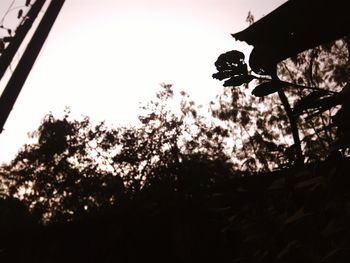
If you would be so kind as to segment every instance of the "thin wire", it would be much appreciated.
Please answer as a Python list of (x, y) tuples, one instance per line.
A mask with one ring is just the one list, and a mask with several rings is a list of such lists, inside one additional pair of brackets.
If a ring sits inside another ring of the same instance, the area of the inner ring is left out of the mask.
[(29, 6), (24, 5), (20, 5), (13, 7), (15, 3), (16, 0), (13, 0), (12, 2), (5, 13), (0, 21), (0, 26), (1, 28), (9, 30), (9, 29), (13, 31), (17, 30), (17, 29), (21, 23), (22, 24), (26, 16), (22, 16), (21, 19), (21, 20), (17, 25), (15, 29), (9, 28), (5, 28), (3, 25), (4, 22), (6, 18), (9, 14), (11, 12), (15, 10), (20, 9), (26, 8)]
[(11, 12), (11, 8), (12, 8), (15, 2), (15, 0), (13, 0), (9, 7), (8, 8), (4, 15), (0, 21), (1, 26), (2, 25), (5, 19), (9, 12)]
[[(21, 20), (17, 25), (15, 29), (9, 28), (4, 27), (3, 24), (6, 18), (9, 14), (11, 12), (18, 9), (22, 8), (26, 8), (28, 6), (24, 5), (16, 6), (14, 7), (16, 0), (13, 0), (9, 6), (7, 10), (0, 21), (0, 25), (1, 29), (8, 30), (8, 34), (12, 36), (12, 32), (16, 31), (20, 24), (22, 24), (24, 20), (26, 17), (26, 15), (21, 17)], [(21, 54), (17, 52), (16, 57), (15, 56), (14, 61), (11, 62), (9, 66), (9, 70), (12, 74), (14, 70), (13, 68), (13, 64), (18, 62), (20, 60), (21, 56)], [(1, 53), (0, 55), (1, 57)]]
[[(14, 33), (18, 28), (25, 20), (27, 16), (28, 10), (24, 16), (23, 14), (20, 18), (19, 16), (18, 19), (17, 25), (13, 25), (12, 27), (4, 27), (4, 24), (5, 20), (12, 11), (19, 9), (25, 9), (29, 6), (25, 5), (21, 5), (15, 6), (14, 7), (16, 0), (12, 0), (12, 1), (7, 10), (4, 14), (0, 21), (0, 29), (7, 30), (7, 34), (6, 35), (13, 36)], [(5, 35), (2, 35), (5, 33), (1, 33), (0, 36), (0, 38), (3, 38)], [(11, 67), (10, 70), (12, 71)], [(1, 53), (0, 55), (1, 57)]]

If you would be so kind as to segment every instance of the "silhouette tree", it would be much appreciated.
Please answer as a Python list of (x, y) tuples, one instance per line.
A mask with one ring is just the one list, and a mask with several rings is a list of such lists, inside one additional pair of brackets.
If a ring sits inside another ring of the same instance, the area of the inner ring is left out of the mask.
[[(292, 89), (288, 89), (288, 97), (293, 105), (293, 112), (298, 118), (300, 132), (303, 136), (302, 142), (304, 146), (304, 151), (309, 160), (317, 160), (325, 158), (332, 150), (343, 148), (347, 148), (345, 141), (343, 141), (342, 123), (346, 123), (346, 116), (343, 116), (341, 122), (339, 117), (347, 106), (343, 105), (341, 110), (338, 115), (339, 106), (348, 100), (349, 66), (350, 57), (349, 54), (349, 38), (345, 37), (334, 42), (325, 44), (299, 54), (292, 58), (279, 64), (279, 74), (283, 80), (300, 85), (300, 88)], [(328, 91), (321, 90), (302, 89), (302, 85), (310, 87), (319, 87)]]
[(10, 196), (15, 196), (21, 199), (28, 207), (34, 216), (41, 219), (45, 222), (52, 221), (68, 221), (81, 218), (105, 207), (111, 207), (123, 198), (124, 187), (120, 177), (107, 170), (99, 168), (98, 159), (94, 160), (91, 143), (96, 136), (101, 134), (104, 128), (103, 123), (93, 127), (87, 118), (82, 121), (70, 121), (67, 113), (62, 119), (57, 119), (50, 114), (45, 117), (40, 127), (32, 136), (38, 139), (37, 143), (26, 145), (9, 165), (4, 167)]
[[(333, 144), (341, 134), (347, 133), (340, 129), (339, 122), (346, 123), (345, 118), (348, 114), (345, 105), (337, 116), (342, 116), (342, 121), (337, 120), (335, 114), (339, 105), (346, 101), (349, 65), (348, 37), (332, 43), (326, 44), (304, 52), (279, 64), (276, 69), (272, 68), (260, 75), (252, 73), (245, 62), (243, 53), (236, 51), (230, 51), (221, 55), (215, 63), (218, 73), (212, 74), (215, 79), (224, 80), (224, 92), (219, 98), (219, 103), (212, 109), (213, 116), (225, 122), (231, 133), (231, 137), (237, 142), (233, 152), (237, 153), (236, 157), (243, 163), (245, 169), (252, 171), (261, 170), (267, 171), (279, 167), (290, 166), (296, 163), (302, 163), (305, 157), (308, 163), (325, 158), (330, 151), (340, 147), (346, 148), (344, 134), (342, 146)], [(250, 91), (255, 97), (249, 96)], [(250, 64), (255, 64), (250, 60)], [(250, 81), (254, 85), (249, 85)]]
[[(231, 161), (247, 170), (267, 170), (300, 162), (297, 147), (307, 161), (318, 160), (328, 154), (329, 150), (349, 149), (349, 124), (345, 121), (349, 118), (348, 50), (346, 38), (331, 45), (316, 48), (282, 63), (276, 69), (266, 67), (267, 71), (254, 75), (250, 72), (241, 52), (231, 51), (220, 56), (216, 64), (218, 71), (213, 77), (224, 81), (225, 90), (219, 101), (220, 108), (213, 108), (212, 112), (216, 119), (211, 122), (198, 114), (196, 106), (183, 91), (178, 113), (170, 107), (174, 94), (171, 85), (163, 85), (156, 99), (145, 105), (138, 126), (112, 128), (102, 122), (94, 126), (87, 117), (79, 121), (71, 119), (68, 112), (61, 119), (48, 114), (32, 137), (38, 141), (24, 147), (10, 165), (1, 167), (0, 173), (3, 180), (0, 203), (2, 226), (10, 225), (6, 220), (16, 219), (11, 227), (28, 223), (28, 209), (45, 222), (78, 220), (113, 208), (116, 216), (70, 224), (57, 224), (49, 227), (35, 228), (43, 230), (33, 238), (28, 232), (17, 245), (0, 243), (0, 259), (5, 262), (27, 262), (64, 261), (68, 258), (77, 262), (108, 262), (112, 261), (133, 262), (145, 261), (194, 262), (200, 261), (239, 262), (348, 262), (350, 257), (350, 203), (348, 191), (350, 183), (348, 175), (349, 159), (337, 151), (313, 165), (269, 173), (265, 176), (249, 176), (234, 178)], [(299, 145), (289, 146), (295, 138), (295, 124), (301, 135)], [(234, 139), (234, 158), (228, 157), (225, 153)], [(322, 147), (326, 148), (316, 156), (313, 152)], [(127, 206), (116, 207), (125, 199)], [(227, 126), (222, 125), (218, 120), (226, 122)], [(17, 200), (22, 199), (25, 207)], [(255, 87), (248, 86), (252, 81)]]
[(139, 117), (140, 123), (134, 126), (111, 128), (102, 122), (94, 126), (87, 117), (80, 121), (71, 119), (68, 111), (62, 118), (56, 118), (50, 114), (45, 117), (39, 129), (31, 135), (37, 142), (25, 146), (11, 163), (3, 168), (9, 195), (20, 198), (37, 218), (42, 218), (43, 222), (65, 221), (78, 220), (112, 208), (119, 204), (124, 200), (132, 199), (141, 191), (150, 191), (157, 195), (162, 192), (197, 192), (206, 189), (215, 182), (232, 173), (229, 157), (224, 154), (223, 130), (213, 124), (208, 123), (196, 111), (196, 107), (185, 92), (181, 92), (180, 110), (177, 112), (169, 106), (174, 95), (171, 85), (163, 85), (161, 91), (156, 94), (157, 98), (142, 107), (144, 113)]
[[(224, 143), (219, 135), (220, 131), (225, 132), (214, 124), (206, 123), (205, 119), (197, 113), (194, 102), (189, 100), (189, 96), (185, 92), (181, 92), (180, 111), (176, 113), (170, 106), (174, 95), (171, 85), (163, 85), (162, 90), (156, 94), (158, 100), (153, 100), (147, 105), (143, 106), (144, 114), (139, 117), (142, 126), (126, 129), (121, 129), (119, 135), (115, 137), (115, 145), (122, 145), (121, 149), (117, 153), (113, 158), (113, 164), (117, 167), (123, 167), (125, 174), (125, 179), (129, 189), (138, 191), (143, 186), (163, 179), (162, 176), (168, 181), (172, 175), (174, 180), (181, 185), (181, 180), (174, 171), (189, 161), (202, 160), (212, 161), (219, 160), (219, 162), (227, 163), (229, 159), (223, 152)], [(164, 174), (167, 169), (167, 175)], [(216, 131), (215, 135), (212, 130)]]

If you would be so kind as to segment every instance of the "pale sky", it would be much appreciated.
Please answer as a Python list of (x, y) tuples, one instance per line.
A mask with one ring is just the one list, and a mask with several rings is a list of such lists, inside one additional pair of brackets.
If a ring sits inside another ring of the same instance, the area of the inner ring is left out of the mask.
[[(135, 122), (138, 115), (138, 103), (150, 100), (162, 82), (173, 84), (175, 91), (186, 90), (197, 103), (205, 104), (214, 99), (222, 88), (221, 83), (211, 77), (215, 71), (214, 62), (221, 53), (234, 49), (247, 49), (242, 43), (236, 43), (230, 34), (241, 30), (248, 26), (245, 21), (248, 11), (252, 12), (257, 20), (286, 1), (286, 0), (128, 0), (67, 0), (29, 76), (0, 136), (0, 162), (10, 160), (27, 139), (27, 133), (36, 129), (44, 115), (50, 112), (61, 114), (67, 105), (75, 116), (86, 115), (97, 121), (106, 120), (111, 123), (126, 124)], [(13, 0), (0, 0), (0, 16)], [(20, 4), (25, 1), (15, 0)]]

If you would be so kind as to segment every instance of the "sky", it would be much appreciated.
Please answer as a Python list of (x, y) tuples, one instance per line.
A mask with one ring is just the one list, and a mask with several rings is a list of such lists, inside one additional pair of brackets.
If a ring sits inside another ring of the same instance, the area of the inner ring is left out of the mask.
[[(233, 49), (237, 49), (248, 52), (249, 48), (243, 43), (235, 41), (230, 34), (242, 30), (249, 25), (244, 21), (250, 10), (257, 20), (282, 4), (286, 0), (107, 0), (66, 0), (64, 5), (21, 92), (0, 136), (0, 163), (9, 161), (23, 144), (28, 141), (28, 133), (35, 130), (44, 116), (50, 112), (60, 116), (66, 107), (70, 107), (72, 114), (77, 116), (86, 115), (94, 121), (105, 121), (118, 125), (124, 125), (136, 122), (139, 111), (139, 103), (151, 99), (160, 87), (160, 83), (173, 84), (175, 91), (185, 90), (199, 104), (206, 104), (215, 99), (215, 95), (220, 93), (223, 84), (210, 77), (215, 71), (214, 63), (220, 54)], [(0, 0), (0, 18), (11, 4), (13, 0)], [(14, 6), (24, 5), (25, 0), (15, 0)], [(11, 17), (3, 23), (10, 23)]]

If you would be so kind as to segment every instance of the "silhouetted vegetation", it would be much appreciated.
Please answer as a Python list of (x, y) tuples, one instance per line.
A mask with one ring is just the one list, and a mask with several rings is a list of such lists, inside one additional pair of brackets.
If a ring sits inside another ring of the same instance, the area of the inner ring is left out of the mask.
[(12, 162), (2, 168), (4, 182), (9, 195), (18, 197), (24, 202), (34, 216), (45, 222), (61, 222), (81, 219), (102, 210), (107, 210), (127, 199), (131, 199), (143, 189), (151, 189), (159, 194), (171, 191), (195, 193), (207, 188), (216, 181), (231, 176), (231, 168), (229, 157), (224, 154), (219, 128), (205, 122), (195, 111), (194, 103), (187, 100), (187, 96), (183, 91), (179, 114), (173, 113), (168, 105), (173, 95), (172, 85), (164, 85), (156, 99), (143, 108), (145, 114), (139, 117), (140, 126), (112, 128), (100, 123), (94, 126), (87, 117), (82, 120), (71, 120), (68, 112), (61, 118), (56, 118), (50, 114), (45, 117), (40, 127), (32, 136), (38, 142), (25, 145)]
[[(248, 170), (253, 171), (261, 170), (266, 171), (280, 167), (289, 167), (297, 162), (301, 162), (305, 159), (308, 163), (322, 160), (333, 150), (347, 148), (349, 144), (345, 138), (347, 133), (343, 124), (348, 116), (347, 106), (343, 105), (348, 99), (348, 40), (345, 38), (332, 43), (320, 46), (302, 53), (279, 64), (277, 68), (268, 73), (260, 71), (262, 75), (258, 75), (249, 70), (244, 58), (244, 54), (238, 51), (231, 51), (221, 55), (216, 62), (217, 72), (213, 77), (224, 81), (225, 92), (219, 98), (219, 105), (213, 112), (214, 116), (224, 121), (230, 132), (231, 136), (241, 141), (240, 156)], [(341, 104), (343, 109), (338, 110)]]
[[(319, 46), (280, 63), (277, 67), (265, 67), (249, 69), (242, 52), (235, 50), (222, 54), (215, 63), (217, 70), (213, 77), (224, 81), (224, 91), (208, 110), (211, 116), (202, 116), (200, 108), (182, 91), (177, 109), (173, 106), (176, 96), (171, 85), (163, 84), (155, 99), (144, 105), (137, 125), (122, 127), (112, 127), (103, 122), (95, 124), (88, 117), (73, 119), (68, 109), (62, 117), (45, 116), (39, 128), (31, 136), (34, 142), (24, 146), (10, 164), (1, 166), (0, 227), (5, 238), (0, 242), (0, 262), (137, 262), (141, 261), (192, 262), (347, 262), (350, 258), (350, 179), (347, 174), (350, 167), (349, 154), (349, 39), (343, 38), (333, 43)], [(252, 23), (254, 19), (250, 13), (247, 22)]]

